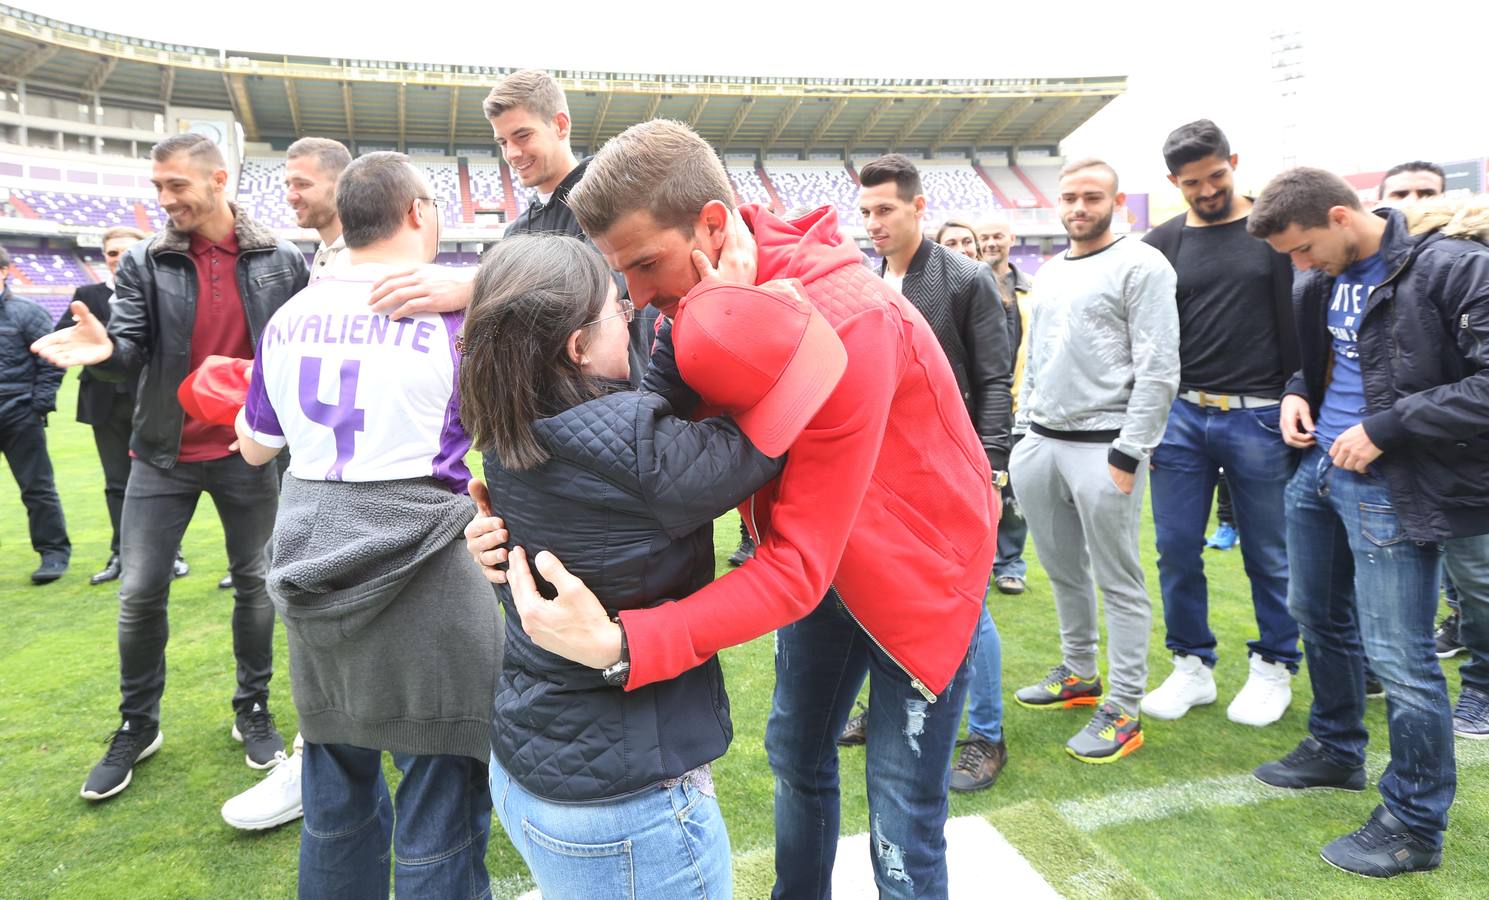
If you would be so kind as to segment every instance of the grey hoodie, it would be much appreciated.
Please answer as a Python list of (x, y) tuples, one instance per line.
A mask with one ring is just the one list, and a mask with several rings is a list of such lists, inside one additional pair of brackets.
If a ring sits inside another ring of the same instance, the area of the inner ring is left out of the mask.
[(500, 666), (502, 635), (495, 593), (464, 550), (463, 527), (474, 515), (474, 503), (431, 478), (376, 482), (309, 482), (286, 474), (268, 557), (268, 590), (287, 631), (291, 660), (291, 683), (302, 734), (314, 743), (340, 743), (419, 755), (463, 755), (487, 762), (495, 676)]

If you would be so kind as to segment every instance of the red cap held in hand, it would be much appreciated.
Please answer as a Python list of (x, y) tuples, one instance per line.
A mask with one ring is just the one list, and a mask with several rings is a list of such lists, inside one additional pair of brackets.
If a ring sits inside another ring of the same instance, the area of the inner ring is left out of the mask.
[(673, 341), (680, 375), (706, 402), (730, 415), (760, 451), (773, 458), (784, 454), (831, 394), (846, 369), (846, 351), (831, 325), (806, 301), (799, 281), (785, 279), (756, 287), (713, 281), (702, 282), (680, 304), (673, 327)]
[(239, 411), (246, 402), (252, 360), (210, 354), (178, 387), (178, 399), (187, 414), (200, 421), (232, 427)]

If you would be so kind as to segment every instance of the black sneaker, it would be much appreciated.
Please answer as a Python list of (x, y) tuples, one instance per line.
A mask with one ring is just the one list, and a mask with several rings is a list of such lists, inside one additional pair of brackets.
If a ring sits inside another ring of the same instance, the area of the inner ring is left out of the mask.
[(1434, 635), (1436, 656), (1441, 659), (1451, 658), (1465, 652), (1467, 648), (1461, 642), (1459, 635), (1460, 616), (1459, 612), (1455, 611), (1442, 620), (1438, 626)]
[(1385, 697), (1385, 691), (1381, 682), (1373, 676), (1367, 675), (1365, 682), (1365, 697), (1368, 699), (1378, 699)]
[(1352, 767), (1340, 765), (1326, 755), (1321, 744), (1309, 735), (1294, 750), (1280, 760), (1258, 766), (1252, 773), (1259, 781), (1275, 787), (1293, 789), (1327, 788), (1355, 792), (1363, 792), (1366, 782), (1365, 766)]
[(949, 784), (950, 789), (959, 792), (971, 792), (990, 788), (995, 784), (1007, 762), (1006, 742), (1000, 740), (995, 743), (984, 738), (974, 736), (957, 743), (962, 749), (953, 767)]
[(1441, 850), (1433, 848), (1413, 833), (1383, 805), (1379, 805), (1361, 828), (1326, 845), (1321, 852), (1321, 857), (1336, 868), (1365, 877), (1388, 878), (1402, 873), (1427, 871), (1438, 868), (1441, 861)]
[(858, 746), (866, 743), (867, 729), (867, 713), (860, 704), (860, 711), (849, 719), (836, 742), (840, 746)]
[(54, 558), (50, 559), (43, 559), (40, 566), (32, 573), (31, 578), (33, 584), (40, 585), (54, 582), (61, 578), (69, 566), (69, 559), (64, 559)]
[(732, 567), (738, 567), (754, 557), (756, 546), (753, 540), (747, 532), (742, 531), (740, 543), (728, 559), (728, 564)]
[(1453, 713), (1453, 728), (1456, 736), (1477, 740), (1489, 740), (1489, 693), (1465, 685), (1461, 691)]
[(268, 769), (284, 760), (284, 742), (274, 723), (274, 718), (262, 703), (255, 701), (249, 709), (238, 712), (232, 732), (233, 738), (245, 745), (247, 766), (257, 769)]
[(140, 761), (154, 754), (164, 742), (158, 726), (127, 721), (109, 738), (109, 748), (104, 757), (93, 769), (81, 791), (81, 796), (87, 800), (98, 801), (111, 797), (123, 791), (131, 783), (133, 767)]

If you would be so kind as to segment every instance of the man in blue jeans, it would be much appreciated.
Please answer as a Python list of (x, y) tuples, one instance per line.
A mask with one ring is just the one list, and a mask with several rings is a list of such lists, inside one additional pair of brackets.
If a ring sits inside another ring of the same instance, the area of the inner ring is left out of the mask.
[(1253, 207), (1248, 230), (1291, 258), (1302, 275), (1295, 295), (1302, 366), (1289, 382), (1280, 417), (1285, 441), (1305, 452), (1286, 493), (1287, 542), (1290, 568), (1289, 609), (1301, 626), (1314, 696), (1307, 737), (1288, 756), (1255, 769), (1257, 779), (1280, 788), (1365, 789), (1364, 664), (1367, 658), (1386, 691), (1391, 760), (1378, 781), (1383, 802), (1361, 828), (1324, 846), (1321, 856), (1335, 867), (1379, 878), (1437, 867), (1456, 785), (1451, 716), (1443, 673), (1434, 654), (1433, 629), (1443, 544), (1489, 533), (1489, 296), (1489, 247), (1434, 231), (1411, 236), (1400, 210), (1363, 211), (1355, 190), (1337, 176), (1315, 168), (1284, 171), (1267, 186)]
[(1261, 727), (1279, 720), (1291, 701), (1291, 680), (1301, 658), (1297, 626), (1286, 610), (1288, 568), (1282, 516), (1284, 488), (1296, 465), (1297, 452), (1283, 442), (1278, 420), (1282, 390), (1299, 361), (1291, 308), (1292, 271), (1288, 259), (1245, 231), (1253, 201), (1234, 192), (1235, 155), (1222, 131), (1210, 120), (1197, 120), (1172, 131), (1162, 149), (1170, 180), (1189, 202), (1189, 210), (1152, 230), (1143, 240), (1161, 250), (1176, 270), (1180, 337), (1180, 392), (1172, 407), (1163, 441), (1154, 450), (1150, 478), (1167, 647), (1173, 654), (1173, 672), (1141, 702), (1141, 712), (1158, 719), (1178, 719), (1195, 706), (1215, 702), (1216, 638), (1208, 622), (1209, 599), (1203, 559), (1204, 533), (1220, 468), (1224, 469), (1240, 530), (1247, 536), (1241, 548), (1259, 634), (1249, 643), (1249, 677), (1226, 709), (1230, 721)]

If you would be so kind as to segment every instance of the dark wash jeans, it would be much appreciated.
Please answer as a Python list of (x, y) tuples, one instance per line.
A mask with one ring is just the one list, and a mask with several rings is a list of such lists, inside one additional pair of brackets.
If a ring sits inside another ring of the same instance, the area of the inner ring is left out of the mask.
[(1443, 565), (1456, 584), (1460, 612), (1459, 640), (1469, 650), (1470, 658), (1459, 669), (1461, 684), (1489, 694), (1489, 534), (1448, 540)]
[(1366, 658), (1385, 688), (1391, 759), (1378, 783), (1385, 806), (1422, 839), (1440, 848), (1456, 786), (1453, 734), (1445, 679), (1434, 649), (1434, 617), (1437, 609), (1441, 546), (1412, 540), (1402, 530), (1383, 481), (1335, 467), (1326, 452), (1314, 448), (1304, 455), (1286, 493), (1287, 546), (1292, 576), (1288, 605), (1301, 627), (1314, 697), (1308, 729), (1337, 763), (1363, 765), (1368, 735), (1364, 726), (1364, 665)]
[(386, 898), (389, 894), (389, 854), (392, 847), (394, 885), (398, 897), (453, 899), (491, 896), (485, 861), (492, 805), (486, 765), (466, 756), (391, 754), (403, 777), (391, 802), (383, 773), (381, 751), (342, 744), (304, 743), (301, 793), (304, 812), (299, 859), (299, 897), (314, 900), (322, 898)]
[(1248, 642), (1249, 651), (1270, 662), (1282, 662), (1295, 672), (1302, 655), (1298, 647), (1299, 629), (1287, 610), (1288, 558), (1283, 511), (1284, 491), (1297, 463), (1297, 452), (1282, 441), (1279, 424), (1280, 406), (1225, 411), (1175, 399), (1163, 439), (1153, 453), (1150, 475), (1152, 507), (1168, 649), (1177, 654), (1197, 656), (1212, 668), (1216, 662), (1216, 638), (1208, 622), (1209, 597), (1203, 559), (1205, 536), (1219, 468), (1224, 468), (1241, 537), (1240, 550), (1250, 585), (1259, 638)]
[(121, 527), (121, 579), (118, 636), (120, 656), (121, 715), (124, 719), (158, 724), (166, 671), (165, 651), (169, 633), (167, 606), (176, 552), (203, 492), (212, 497), (222, 523), (234, 593), (232, 633), (238, 685), (232, 703), (235, 710), (245, 709), (255, 701), (267, 704), (272, 673), (274, 612), (266, 590), (264, 550), (272, 533), (278, 498), (278, 475), (276, 465), (251, 466), (236, 454), (218, 460), (180, 464), (165, 470), (135, 458), (127, 484)]
[(0, 414), (0, 455), (4, 456), (14, 477), (27, 513), (31, 545), (44, 562), (59, 561), (66, 564), (70, 560), (71, 546), (47, 448), (46, 429), (41, 416), (30, 411), (28, 402)]
[[(866, 778), (875, 879), (882, 898), (947, 897), (944, 825), (947, 816), (950, 763), (968, 683), (966, 660), (951, 683), (931, 704), (910, 684), (910, 677), (876, 645), (844, 608), (833, 589), (817, 608), (803, 619), (776, 631), (776, 686), (764, 743), (775, 780), (776, 882), (771, 896), (780, 900), (829, 897), (840, 823), (839, 764), (837, 742), (867, 672), (870, 688), (867, 725)], [(975, 632), (967, 659), (977, 651)]]

